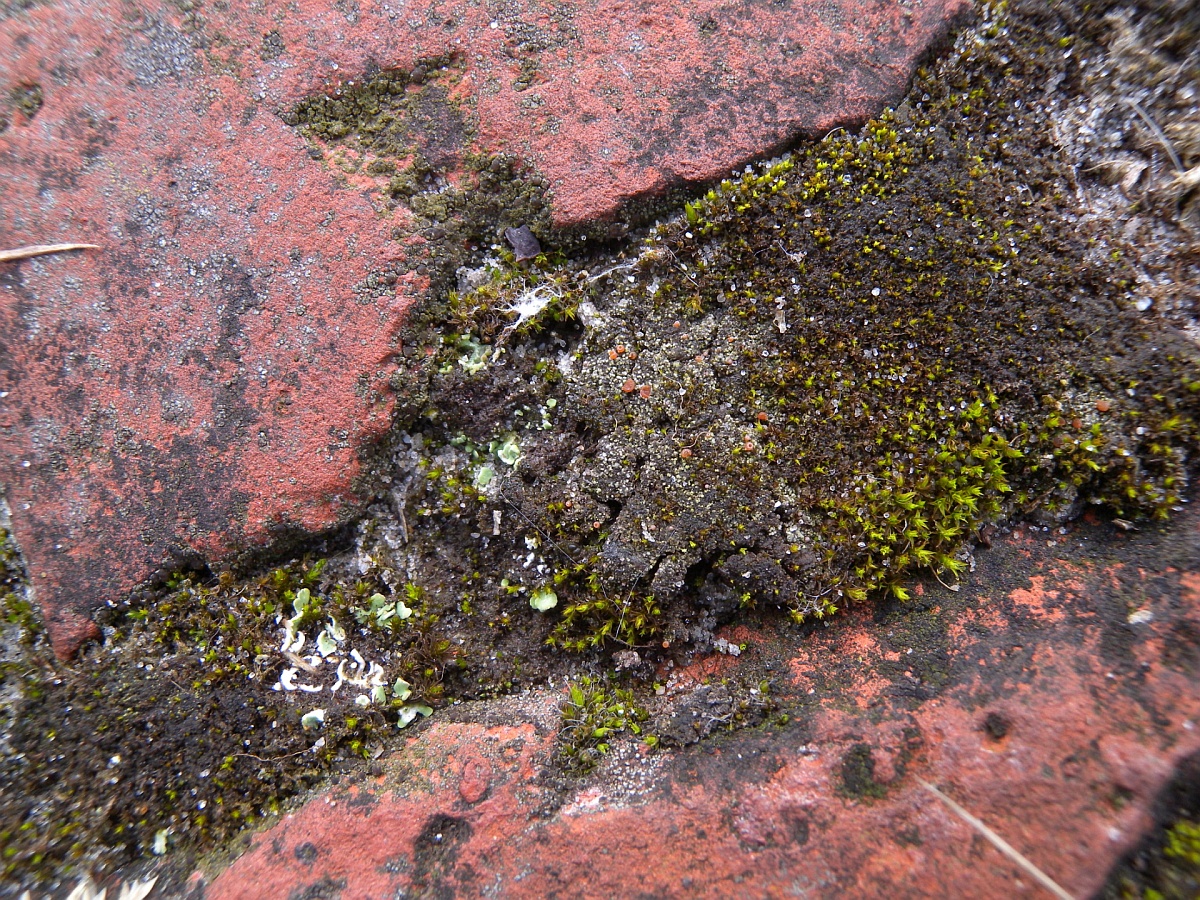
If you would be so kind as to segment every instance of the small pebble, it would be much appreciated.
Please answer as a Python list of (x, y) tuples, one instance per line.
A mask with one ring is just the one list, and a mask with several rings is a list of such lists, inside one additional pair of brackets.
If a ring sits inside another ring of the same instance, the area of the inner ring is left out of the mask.
[(505, 239), (513, 248), (516, 261), (521, 262), (533, 259), (541, 253), (540, 244), (527, 225), (523, 225), (517, 228), (507, 228), (504, 233)]

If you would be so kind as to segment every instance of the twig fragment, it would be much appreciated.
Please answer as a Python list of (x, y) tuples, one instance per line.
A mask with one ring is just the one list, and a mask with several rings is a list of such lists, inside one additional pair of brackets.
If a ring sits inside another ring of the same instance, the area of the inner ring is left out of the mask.
[(920, 783), (959, 817), (974, 829), (1000, 851), (1023, 869), (1056, 897), (1060, 900), (1075, 900), (1072, 896), (1002, 838), (964, 808), (929, 782), (921, 778)]
[(0, 251), (0, 262), (16, 261), (46, 255), (78, 250), (102, 249), (97, 245), (82, 243), (62, 243), (59, 244), (31, 245), (10, 250)]

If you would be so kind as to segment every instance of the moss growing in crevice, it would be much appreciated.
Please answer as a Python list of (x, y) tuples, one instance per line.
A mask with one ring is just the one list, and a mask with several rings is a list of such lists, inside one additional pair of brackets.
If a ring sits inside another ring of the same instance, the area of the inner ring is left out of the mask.
[[(0, 764), (5, 783), (23, 786), (0, 797), (0, 835), (4, 848), (1, 871), (5, 879), (48, 880), (68, 867), (98, 872), (151, 854), (152, 848), (202, 847), (226, 840), (244, 826), (280, 811), (285, 799), (333, 773), (378, 756), (397, 731), (433, 713), (458, 674), (457, 654), (420, 589), (412, 585), (389, 586), (373, 576), (305, 559), (250, 577), (178, 574), (150, 602), (114, 619), (105, 643), (69, 666), (56, 662), (47, 647), (29, 647), (22, 664), (3, 673), (21, 681)], [(381, 610), (389, 605), (398, 626), (386, 622)]]
[(7, 598), (17, 593), (23, 592), (26, 581), (24, 570), (17, 548), (8, 529), (0, 526), (0, 597)]
[[(736, 596), (719, 607), (764, 603), (789, 607), (797, 619), (824, 615), (880, 590), (907, 598), (906, 578), (927, 569), (949, 584), (965, 571), (964, 548), (983, 524), (1010, 516), (1070, 516), (1085, 502), (1102, 503), (1121, 515), (1165, 516), (1181, 500), (1195, 446), (1200, 377), (1194, 344), (1138, 311), (1134, 273), (1100, 229), (1087, 234), (1062, 214), (1071, 207), (1073, 173), (1049, 126), (1050, 107), (1030, 101), (1024, 86), (1071, 77), (1061, 21), (995, 12), (951, 60), (919, 73), (910, 98), (852, 135), (841, 131), (797, 154), (717, 186), (652, 235), (638, 259), (592, 275), (564, 268), (543, 277), (583, 315), (585, 330), (548, 358), (544, 339), (526, 342), (523, 350), (568, 371), (561, 383), (537, 388), (557, 404), (553, 431), (583, 438), (567, 457), (550, 448), (554, 434), (521, 436), (529, 460), (507, 499), (518, 497), (522, 523), (551, 536), (562, 559), (595, 561), (585, 590), (567, 590), (562, 609), (590, 608), (590, 592), (605, 598), (650, 597), (663, 618), (650, 633), (686, 640), (703, 612), (690, 597)], [(457, 328), (500, 344), (490, 317), (517, 309), (532, 290), (500, 281), (461, 300), (480, 317)], [(479, 403), (457, 420), (436, 378), (429, 403), (446, 429), (498, 424)], [(453, 376), (474, 385), (503, 383), (508, 371)], [(598, 623), (575, 648), (604, 643)], [(598, 506), (608, 511), (590, 520), (573, 509)], [(503, 427), (530, 430), (506, 417)]]
[[(462, 62), (454, 56), (422, 60), (409, 72), (389, 70), (344, 85), (334, 94), (312, 96), (280, 116), (308, 141), (311, 156), (320, 160), (350, 186), (367, 190), (386, 220), (399, 208), (416, 217), (416, 225), (402, 218), (395, 232), (396, 239), (410, 239), (415, 232), (429, 243), (412, 249), (411, 265), (433, 279), (435, 295), (446, 292), (461, 265), (476, 265), (501, 246), (504, 229), (526, 225), (542, 236), (564, 241), (569, 237), (551, 227), (546, 183), (537, 173), (519, 168), (510, 156), (489, 153), (476, 142), (476, 125), (470, 99), (457, 90)], [(429, 320), (440, 319), (444, 310), (436, 303), (424, 313)]]
[[(590, 771), (610, 749), (610, 741), (626, 732), (638, 736), (643, 735), (643, 724), (649, 717), (647, 710), (637, 704), (631, 691), (617, 687), (611, 688), (600, 680), (586, 675), (569, 685), (567, 698), (561, 706), (561, 729), (559, 733), (559, 761), (569, 771), (580, 774)], [(651, 747), (657, 746), (657, 738), (646, 736), (646, 743)]]
[[(760, 623), (820, 617), (872, 595), (906, 599), (913, 576), (968, 577), (971, 542), (982, 524), (1010, 517), (1067, 517), (1093, 501), (1126, 516), (1163, 516), (1183, 497), (1195, 448), (1200, 375), (1195, 346), (1141, 309), (1139, 263), (1102, 220), (1080, 221), (1078, 181), (1040, 86), (1055, 84), (1070, 99), (1085, 81), (1076, 61), (1104, 54), (1081, 8), (1028, 4), (985, 14), (949, 58), (921, 70), (907, 99), (854, 134), (842, 131), (697, 196), (644, 242), (602, 260), (571, 257), (576, 245), (545, 230), (544, 184), (474, 149), (470, 110), (455, 100), (455, 60), (437, 60), (419, 73), (383, 73), (284, 114), (338, 178), (371, 191), (385, 223), (403, 205), (431, 244), (404, 261), (443, 289), (414, 317), (396, 365), (397, 428), (371, 466), (378, 493), (344, 552), (257, 572), (179, 575), (142, 606), (112, 618), (107, 643), (72, 668), (33, 656), (15, 740), (24, 755), (3, 757), (3, 777), (29, 793), (0, 798), (0, 826), (13, 870), (48, 872), (72, 862), (125, 861), (145, 852), (164, 828), (179, 844), (210, 845), (331, 771), (358, 765), (452, 700), (490, 698), (567, 676), (580, 688), (564, 709), (567, 766), (594, 764), (605, 729), (639, 718), (658, 665), (729, 644), (715, 629), (751, 609)], [(763, 689), (712, 684), (660, 732), (676, 744), (762, 716)], [(944, 686), (942, 621), (933, 610), (914, 609), (895, 638), (928, 658), (916, 672), (932, 693)], [(879, 795), (872, 748), (860, 743), (843, 760), (843, 788), (853, 798)], [(548, 251), (520, 265), (501, 243), (503, 227), (531, 223)], [(59, 781), (84, 802), (54, 799)], [(620, 689), (599, 673), (622, 670)], [(362, 290), (390, 291), (386, 276)]]
[[(1010, 514), (1068, 511), (1079, 497), (1109, 505), (1120, 514), (1166, 516), (1188, 481), (1184, 463), (1196, 445), (1197, 375), (1195, 346), (1134, 312), (1132, 272), (1117, 260), (1093, 261), (1090, 241), (1056, 213), (1065, 203), (1071, 173), (1049, 136), (1045, 112), (1013, 87), (1052, 76), (1054, 68), (1028, 46), (1048, 41), (1032, 22), (996, 20), (954, 68), (920, 72), (909, 101), (854, 134), (834, 134), (805, 153), (717, 188), (693, 205), (652, 247), (655, 303), (688, 309), (693, 322), (708, 316), (743, 319), (754, 336), (727, 358), (743, 397), (743, 448), (718, 447), (691, 462), (742, 482), (762, 483), (776, 500), (810, 512), (809, 540), (817, 558), (792, 572), (800, 582), (797, 614), (826, 614), (839, 603), (885, 587), (903, 599), (905, 574), (926, 567), (953, 581), (964, 564), (954, 556), (982, 523)], [(756, 461), (733, 460), (739, 450)]]
[[(1104, 888), (1098, 895), (1106, 900), (1180, 900), (1195, 897), (1200, 889), (1200, 774), (1200, 759), (1193, 755), (1183, 761), (1171, 783), (1165, 788), (1154, 809), (1155, 826), (1137, 846), (1115, 865)], [(1119, 809), (1124, 800), (1114, 797), (1114, 805)]]

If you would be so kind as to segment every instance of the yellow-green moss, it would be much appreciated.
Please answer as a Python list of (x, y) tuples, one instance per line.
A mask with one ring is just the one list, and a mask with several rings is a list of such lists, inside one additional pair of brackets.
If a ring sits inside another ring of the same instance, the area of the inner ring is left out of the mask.
[[(642, 725), (649, 717), (647, 710), (637, 704), (631, 691), (610, 686), (602, 680), (585, 675), (568, 685), (568, 695), (561, 707), (561, 722), (558, 738), (558, 750), (560, 761), (571, 771), (578, 773), (590, 771), (609, 750), (611, 740), (620, 734), (628, 732), (636, 736), (644, 734)], [(645, 737), (646, 743), (653, 747), (658, 743), (653, 737)]]

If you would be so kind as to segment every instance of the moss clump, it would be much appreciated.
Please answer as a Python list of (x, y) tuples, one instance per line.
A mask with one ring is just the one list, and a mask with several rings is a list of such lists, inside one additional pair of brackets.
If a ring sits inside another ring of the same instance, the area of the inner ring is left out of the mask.
[(17, 548), (9, 531), (0, 526), (0, 746), (3, 746), (3, 734), (15, 717), (15, 698), (25, 680), (28, 668), (24, 655), (31, 652), (41, 641), (43, 633), (42, 624), (26, 594), (27, 579)]
[[(756, 339), (742, 356), (754, 452), (765, 461), (754, 466), (813, 510), (817, 556), (794, 608), (799, 615), (832, 612), (838, 598), (859, 599), (884, 586), (903, 599), (905, 574), (923, 567), (955, 579), (964, 564), (954, 554), (982, 523), (1012, 512), (1068, 506), (1081, 494), (1125, 514), (1167, 515), (1186, 483), (1185, 461), (1196, 445), (1195, 352), (1185, 342), (1132, 316), (1126, 298), (1131, 276), (1118, 265), (1088, 265), (1086, 244), (1051, 212), (1062, 200), (1067, 178), (1052, 147), (1040, 145), (1038, 114), (1005, 87), (1045, 74), (1035, 55), (1013, 52), (1014, 25), (971, 51), (974, 59), (951, 79), (921, 71), (910, 102), (870, 123), (860, 135), (834, 135), (797, 158), (722, 186), (690, 209), (689, 221), (667, 231), (660, 253), (694, 273), (685, 281), (665, 271), (657, 302), (684, 302), (698, 315), (715, 306), (755, 324)], [(1142, 344), (1154, 329), (1153, 350)]]
[[(421, 587), (410, 582), (393, 589), (376, 578), (350, 577), (343, 567), (334, 574), (322, 560), (279, 567), (258, 578), (237, 579), (229, 572), (209, 584), (183, 574), (170, 579), (166, 593), (154, 603), (129, 613), (138, 633), (145, 632), (172, 651), (198, 654), (207, 667), (198, 686), (214, 687), (231, 677), (253, 681), (262, 689), (292, 691), (278, 676), (280, 669), (295, 666), (295, 680), (324, 690), (291, 694), (288, 699), (302, 713), (300, 699), (319, 701), (340, 717), (327, 716), (327, 722), (355, 721), (326, 742), (318, 756), (328, 761), (347, 749), (355, 756), (369, 755), (370, 733), (386, 725), (399, 724), (410, 707), (441, 703), (447, 669), (454, 670), (456, 660)], [(342, 681), (340, 697), (327, 689)], [(377, 665), (380, 677), (370, 678)]]
[(561, 617), (547, 641), (549, 645), (577, 652), (599, 649), (611, 644), (627, 648), (645, 645), (660, 629), (661, 609), (652, 596), (643, 594), (616, 596), (605, 593), (596, 567), (600, 560), (595, 559), (556, 571), (553, 581), (556, 591), (561, 591), (572, 598), (563, 608)]
[[(581, 774), (591, 771), (609, 750), (611, 740), (616, 736), (626, 732), (639, 737), (643, 732), (642, 725), (649, 717), (648, 711), (636, 704), (632, 692), (626, 689), (610, 687), (601, 680), (583, 675), (579, 680), (569, 685), (567, 698), (561, 706), (561, 725), (558, 737), (560, 760), (568, 770)], [(655, 746), (657, 742), (650, 736), (644, 739), (649, 746)]]
[(455, 163), (468, 136), (467, 126), (448, 97), (448, 90), (458, 78), (459, 66), (453, 58), (426, 59), (411, 72), (391, 71), (383, 72), (355, 84), (351, 82), (333, 95), (317, 95), (302, 101), (292, 110), (283, 114), (284, 120), (310, 138), (333, 141), (353, 136), (355, 145), (382, 162), (411, 158), (414, 165), (428, 169), (445, 168)]
[(19, 592), (25, 586), (25, 575), (16, 546), (12, 539), (11, 533), (6, 529), (0, 527), (0, 597), (8, 597), (15, 592)]
[[(1165, 833), (1166, 843), (1155, 857), (1147, 880), (1155, 886), (1145, 885), (1139, 891), (1131, 883), (1124, 885), (1118, 896), (1125, 900), (1188, 900), (1200, 894), (1200, 824), (1186, 820), (1180, 820), (1170, 827)], [(1109, 895), (1116, 893), (1110, 889)]]
[[(683, 218), (655, 231), (632, 274), (578, 285), (606, 320), (585, 333), (565, 395), (566, 427), (599, 439), (540, 495), (577, 495), (579, 470), (590, 497), (620, 510), (605, 535), (564, 535), (568, 556), (599, 559), (600, 590), (611, 597), (634, 591), (652, 594), (662, 606), (708, 580), (736, 592), (743, 602), (784, 603), (799, 620), (882, 590), (907, 598), (906, 578), (923, 569), (953, 582), (966, 566), (960, 552), (982, 524), (1011, 515), (1069, 516), (1083, 500), (1105, 504), (1121, 515), (1165, 516), (1181, 499), (1196, 441), (1200, 374), (1194, 344), (1135, 310), (1133, 272), (1113, 253), (1097, 252), (1108, 235), (1083, 233), (1061, 213), (1071, 202), (1071, 167), (1051, 138), (1050, 109), (1029, 102), (1021, 86), (1060, 78), (1065, 68), (1053, 22), (1015, 17), (983, 24), (975, 41), (948, 63), (919, 73), (909, 100), (853, 133), (839, 132), (790, 157), (720, 185), (685, 208)], [(525, 509), (542, 529), (553, 533), (556, 516)]]
[[(440, 706), (446, 677), (455, 670), (455, 654), (417, 590), (404, 595), (409, 611), (402, 628), (354, 627), (356, 609), (370, 608), (373, 595), (393, 596), (390, 586), (309, 560), (293, 562), (252, 578), (177, 573), (152, 600), (119, 616), (104, 648), (93, 649), (71, 668), (55, 662), (47, 647), (29, 646), (20, 670), (5, 668), (5, 678), (19, 674), (20, 695), (7, 731), (8, 747), (0, 756), (0, 778), (22, 789), (0, 794), (0, 865), (6, 877), (51, 878), (71, 866), (102, 871), (150, 853), (156, 836), (166, 831), (170, 845), (206, 846), (226, 839), (248, 823), (278, 811), (286, 798), (354, 759), (370, 758), (384, 748), (386, 737)], [(306, 727), (306, 714), (318, 707), (324, 714), (317, 727)], [(11, 580), (7, 538), (3, 557), (5, 585)], [(8, 607), (23, 623), (24, 609), (8, 597)]]
[(1167, 847), (1163, 850), (1165, 856), (1200, 872), (1200, 824), (1189, 821), (1180, 821), (1173, 826), (1168, 833)]

